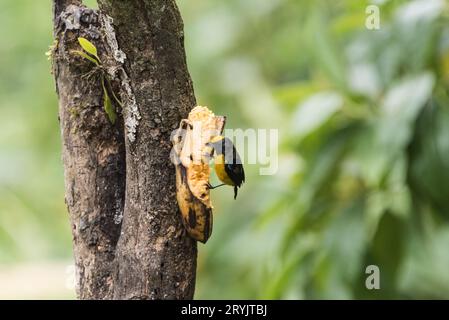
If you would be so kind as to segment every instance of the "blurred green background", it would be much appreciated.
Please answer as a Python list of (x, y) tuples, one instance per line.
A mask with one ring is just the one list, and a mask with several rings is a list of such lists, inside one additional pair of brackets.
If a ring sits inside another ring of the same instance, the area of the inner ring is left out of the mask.
[[(234, 202), (231, 188), (214, 190), (213, 195), (215, 210), (213, 235), (206, 245), (199, 245), (199, 254), (196, 298), (310, 299), (449, 298), (449, 3), (444, 0), (385, 1), (333, 0), (257, 0), (197, 1), (177, 0), (185, 25), (187, 58), (199, 105), (209, 105), (215, 113), (228, 115), (227, 128), (279, 128), (279, 170), (274, 176), (259, 175), (260, 165), (246, 165), (247, 181)], [(0, 218), (0, 298), (74, 298), (71, 238), (64, 196), (56, 97), (49, 63), (44, 54), (52, 40), (51, 1), (1, 0), (0, 5)], [(368, 30), (365, 26), (366, 8), (371, 3), (380, 8), (380, 30)], [(365, 268), (372, 263), (380, 268), (380, 290), (367, 290)], [(244, 145), (237, 148), (244, 154)]]

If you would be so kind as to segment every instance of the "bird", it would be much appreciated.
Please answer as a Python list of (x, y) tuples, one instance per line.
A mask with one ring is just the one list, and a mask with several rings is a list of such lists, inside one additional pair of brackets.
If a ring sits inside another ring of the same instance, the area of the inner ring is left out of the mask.
[(222, 184), (214, 187), (209, 184), (209, 189), (213, 189), (225, 185), (229, 185), (234, 187), (234, 200), (237, 196), (238, 190), (245, 181), (245, 176), (242, 161), (235, 147), (230, 139), (220, 135), (213, 137), (208, 144), (208, 145), (212, 147), (214, 151), (214, 168), (216, 173)]

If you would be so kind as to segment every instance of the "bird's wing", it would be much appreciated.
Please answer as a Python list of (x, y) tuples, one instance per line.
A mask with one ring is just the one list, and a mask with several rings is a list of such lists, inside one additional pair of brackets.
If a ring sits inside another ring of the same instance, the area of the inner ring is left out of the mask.
[(227, 174), (231, 179), (234, 183), (236, 185), (240, 187), (243, 181), (244, 181), (244, 177), (243, 166), (240, 164), (225, 164), (225, 170)]
[(245, 180), (243, 165), (240, 157), (231, 140), (226, 137), (225, 146), (225, 169), (228, 175), (233, 181), (239, 187)]

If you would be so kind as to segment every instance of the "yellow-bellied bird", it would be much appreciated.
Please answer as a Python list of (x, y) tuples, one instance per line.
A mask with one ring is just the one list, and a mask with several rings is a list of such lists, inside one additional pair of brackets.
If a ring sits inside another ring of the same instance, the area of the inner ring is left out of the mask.
[(245, 176), (242, 162), (231, 140), (222, 136), (214, 136), (208, 144), (214, 148), (214, 164), (216, 173), (218, 177), (223, 183), (223, 184), (213, 187), (209, 185), (209, 188), (213, 189), (226, 184), (234, 187), (234, 199), (236, 199), (238, 189), (245, 180)]

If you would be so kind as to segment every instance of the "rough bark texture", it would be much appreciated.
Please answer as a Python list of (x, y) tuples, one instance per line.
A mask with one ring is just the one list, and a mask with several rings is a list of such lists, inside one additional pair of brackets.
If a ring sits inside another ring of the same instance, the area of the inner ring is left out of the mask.
[(103, 110), (103, 99), (101, 83), (97, 75), (86, 76), (92, 69), (92, 64), (71, 53), (71, 50), (79, 49), (78, 36), (93, 38), (98, 37), (95, 43), (99, 50), (105, 49), (99, 37), (100, 32), (96, 23), (81, 23), (96, 18), (94, 11), (71, 7), (72, 15), (79, 14), (79, 26), (66, 26), (64, 19), (70, 19), (69, 10), (61, 17), (63, 7), (56, 1), (55, 10), (55, 37), (59, 42), (53, 54), (53, 71), (56, 78), (56, 88), (59, 95), (59, 115), (63, 145), (63, 159), (65, 170), (66, 203), (69, 211), (73, 237), (73, 244), (77, 275), (77, 291), (79, 298), (112, 298), (112, 270), (115, 253), (115, 248), (120, 232), (120, 224), (114, 223), (114, 216), (120, 215), (123, 210), (125, 187), (125, 151), (123, 131), (119, 121), (115, 126), (110, 124)]
[[(174, 0), (127, 1), (111, 0), (99, 0), (100, 13), (84, 8), (79, 1), (54, 0), (55, 20), (55, 38), (59, 42), (53, 54), (54, 73), (58, 92), (66, 186), (66, 199), (72, 226), (78, 283), (78, 296), (83, 299), (193, 299), (196, 265), (196, 242), (187, 236), (182, 224), (176, 198), (174, 167), (169, 157), (171, 147), (170, 134), (195, 104), (193, 90), (185, 59), (182, 21)], [(97, 46), (105, 72), (110, 76), (113, 89), (122, 100), (124, 107), (115, 125), (110, 123), (103, 108), (103, 94), (99, 72), (91, 72), (94, 66), (91, 62), (69, 52), (80, 49), (77, 39), (80, 35), (87, 38)]]

